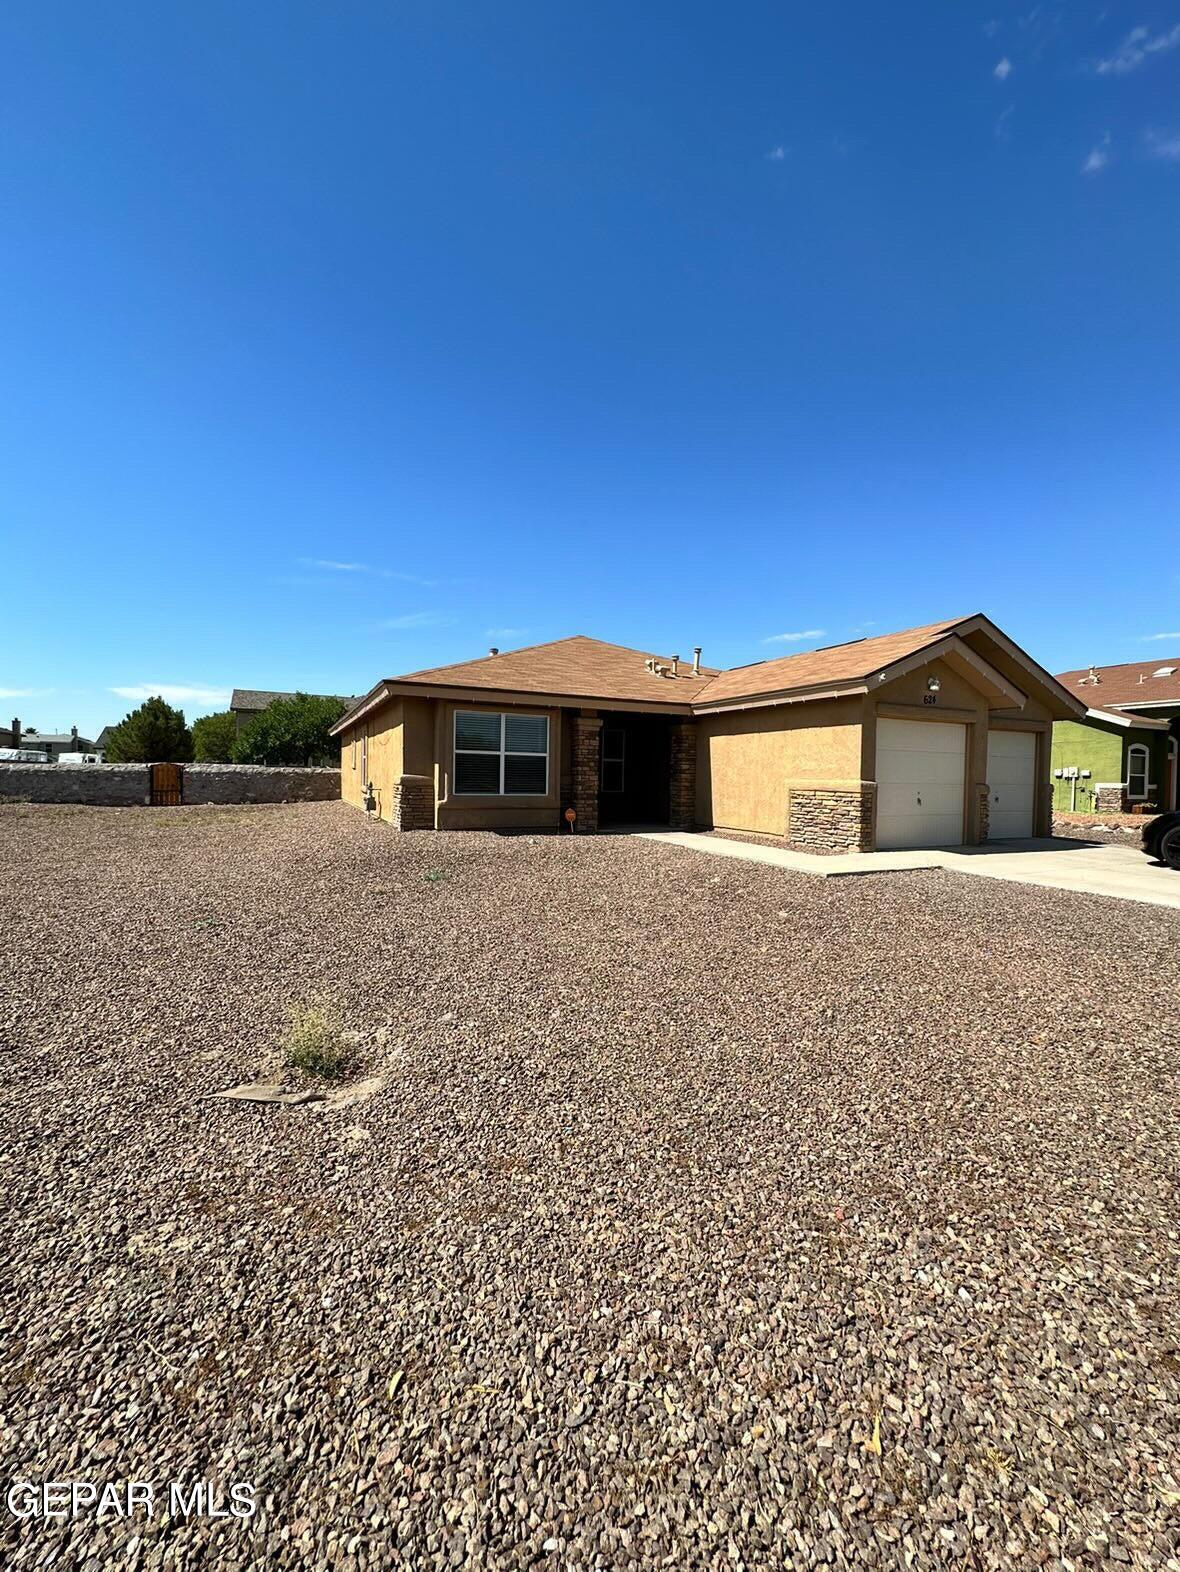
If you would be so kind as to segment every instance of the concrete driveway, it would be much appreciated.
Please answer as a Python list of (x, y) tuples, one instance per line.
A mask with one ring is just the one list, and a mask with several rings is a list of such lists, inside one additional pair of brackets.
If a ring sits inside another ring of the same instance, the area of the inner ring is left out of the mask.
[(961, 873), (1180, 909), (1180, 872), (1151, 863), (1138, 848), (1052, 838), (1000, 842), (985, 846), (824, 856), (810, 855), (772, 846), (697, 833), (645, 832), (649, 838), (687, 847), (713, 855), (763, 863), (825, 878), (932, 868), (942, 868)]

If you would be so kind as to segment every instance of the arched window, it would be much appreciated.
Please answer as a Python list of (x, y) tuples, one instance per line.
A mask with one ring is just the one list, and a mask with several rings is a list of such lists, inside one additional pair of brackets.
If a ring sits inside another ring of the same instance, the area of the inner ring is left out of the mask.
[(1148, 793), (1148, 772), (1149, 750), (1144, 744), (1132, 744), (1128, 750), (1128, 776), (1127, 795), (1132, 800), (1145, 800)]

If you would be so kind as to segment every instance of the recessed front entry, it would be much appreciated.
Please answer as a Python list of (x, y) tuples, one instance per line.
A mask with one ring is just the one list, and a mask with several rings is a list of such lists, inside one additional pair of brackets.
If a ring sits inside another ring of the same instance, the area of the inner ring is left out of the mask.
[(964, 837), (966, 725), (948, 722), (926, 722), (878, 718), (876, 738), (877, 818), (876, 845), (879, 850), (960, 845)]
[(987, 778), (989, 793), (988, 841), (1031, 837), (1033, 833), (1036, 775), (1036, 735), (1031, 732), (995, 730), (989, 733)]

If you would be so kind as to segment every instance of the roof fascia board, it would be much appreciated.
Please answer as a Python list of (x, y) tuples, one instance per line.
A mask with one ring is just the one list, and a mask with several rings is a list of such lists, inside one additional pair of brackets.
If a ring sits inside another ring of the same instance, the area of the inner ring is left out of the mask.
[(1151, 730), (1166, 731), (1170, 730), (1168, 721), (1145, 717), (1128, 716), (1108, 710), (1088, 708), (1086, 712), (1087, 717), (1102, 722), (1112, 723), (1127, 728), (1140, 727)]
[(1004, 652), (1036, 680), (1059, 694), (1076, 717), (1084, 715), (1087, 707), (1084, 702), (1078, 699), (1051, 674), (1037, 663), (984, 615), (976, 614), (957, 626), (955, 633), (960, 636), (976, 630), (985, 632)]
[(382, 704), (389, 695), (389, 684), (383, 681), (375, 686), (358, 704), (344, 714), (336, 724), (329, 729), (329, 736), (337, 736)]
[(1171, 708), (1180, 709), (1180, 698), (1149, 701), (1123, 701), (1117, 704), (1112, 704), (1106, 707), (1113, 710), (1126, 711), (1133, 711), (1152, 708)]
[(694, 715), (707, 715), (727, 712), (780, 706), (826, 699), (862, 695), (867, 692), (867, 684), (864, 679), (857, 678), (837, 685), (829, 684), (807, 689), (782, 690), (776, 693), (754, 697), (740, 697), (711, 704), (705, 703), (694, 703), (692, 707)]
[(881, 685), (921, 667), (933, 660), (950, 656), (960, 660), (998, 692), (1001, 698), (1017, 708), (1023, 708), (1029, 697), (988, 662), (963, 642), (956, 632), (948, 635), (875, 673), (871, 679), (874, 684)]

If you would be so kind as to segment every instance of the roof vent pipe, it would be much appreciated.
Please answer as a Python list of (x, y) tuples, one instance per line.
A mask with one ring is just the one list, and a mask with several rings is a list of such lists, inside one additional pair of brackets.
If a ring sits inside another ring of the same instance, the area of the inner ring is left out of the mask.
[(693, 674), (698, 676), (700, 672), (701, 647), (695, 647), (693, 653)]
[(680, 658), (678, 654), (674, 654), (671, 658), (671, 675), (674, 677), (678, 676), (678, 666)]
[(499, 649), (496, 647), (490, 647), (488, 652), (489, 656), (495, 656), (499, 654)]

